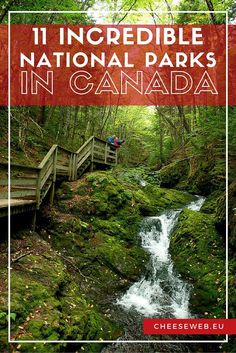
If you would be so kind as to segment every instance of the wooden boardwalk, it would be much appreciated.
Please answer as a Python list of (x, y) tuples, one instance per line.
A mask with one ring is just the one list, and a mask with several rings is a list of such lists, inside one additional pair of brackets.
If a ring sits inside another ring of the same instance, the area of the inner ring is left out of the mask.
[[(55, 191), (55, 184), (57, 180), (66, 179), (70, 181), (78, 180), (88, 169), (93, 170), (94, 165), (98, 164), (104, 167), (109, 166), (113, 166), (117, 164), (117, 149), (110, 144), (96, 137), (92, 136), (75, 152), (70, 151), (57, 145), (53, 145), (38, 167), (29, 167), (17, 164), (10, 164), (11, 173), (10, 182), (10, 213), (13, 214), (38, 210), (44, 199), (49, 193), (49, 201), (52, 205)], [(9, 207), (8, 196), (8, 163), (0, 163), (1, 170), (0, 189), (0, 217), (7, 216)]]

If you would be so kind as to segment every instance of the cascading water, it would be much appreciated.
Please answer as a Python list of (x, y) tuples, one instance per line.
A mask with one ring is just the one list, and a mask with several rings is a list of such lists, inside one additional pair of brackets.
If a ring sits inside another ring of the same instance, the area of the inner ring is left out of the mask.
[[(116, 302), (126, 310), (130, 309), (135, 310), (143, 316), (148, 317), (183, 318), (191, 317), (188, 309), (189, 303), (190, 286), (181, 279), (179, 275), (175, 272), (169, 252), (170, 234), (178, 219), (181, 209), (167, 210), (159, 216), (153, 217), (148, 217), (144, 219), (141, 225), (140, 236), (142, 240), (142, 247), (150, 253), (150, 261), (147, 275), (138, 282), (134, 283), (122, 297)], [(199, 211), (204, 201), (204, 197), (197, 197), (197, 199), (185, 207), (195, 211)]]

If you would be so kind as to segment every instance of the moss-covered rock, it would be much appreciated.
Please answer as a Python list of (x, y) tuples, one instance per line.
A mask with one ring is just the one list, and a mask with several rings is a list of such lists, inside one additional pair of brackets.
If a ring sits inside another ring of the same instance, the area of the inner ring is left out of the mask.
[[(153, 215), (167, 208), (171, 208), (180, 207), (191, 201), (191, 197), (189, 194), (175, 190), (170, 190), (161, 188), (157, 185), (148, 183), (144, 188), (136, 184), (128, 183), (126, 179), (122, 179), (120, 175), (110, 172), (96, 172), (89, 174), (84, 180), (73, 183), (74, 193), (74, 198), (69, 201), (59, 201), (58, 206), (62, 212), (70, 212), (81, 217), (81, 215), (89, 217), (93, 215), (100, 217), (104, 219), (108, 219), (114, 215), (117, 217), (121, 211), (123, 214), (125, 209), (128, 214), (133, 213), (138, 213), (142, 215)], [(76, 197), (79, 190), (80, 198)]]
[(222, 196), (222, 192), (220, 191), (216, 191), (212, 193), (212, 194), (207, 197), (202, 207), (201, 206), (201, 211), (208, 214), (212, 214), (216, 216), (218, 205), (219, 207), (220, 197)]
[(203, 156), (193, 157), (177, 160), (160, 169), (157, 174), (160, 180), (160, 186), (171, 188), (175, 187), (177, 189), (189, 191), (191, 193), (199, 194), (204, 195), (209, 195), (214, 192), (219, 190), (223, 191), (225, 188), (225, 163), (224, 159), (220, 160), (215, 159), (214, 154), (214, 150), (212, 146), (209, 146), (209, 151)]
[[(44, 241), (35, 233), (28, 232), (20, 238), (12, 241), (13, 254), (13, 259), (18, 259), (12, 264), (11, 277), (11, 333), (13, 339), (24, 340), (67, 340), (71, 339), (78, 340), (90, 340), (115, 339), (121, 332), (118, 326), (108, 317), (98, 309), (97, 305), (87, 297), (79, 285), (79, 280), (78, 273), (76, 277), (68, 270), (61, 254), (52, 249), (48, 242)], [(6, 286), (2, 292), (2, 297), (0, 303), (0, 350), (4, 351), (7, 347), (7, 290)], [(31, 353), (33, 351), (45, 353), (45, 344), (25, 344), (21, 343), (16, 351)], [(54, 345), (47, 344), (47, 352), (59, 352), (63, 346), (62, 344)], [(4, 272), (4, 279), (6, 276), (6, 272)], [(4, 269), (0, 266), (1, 272)]]
[(160, 185), (164, 187), (171, 188), (172, 188), (185, 179), (189, 172), (189, 161), (187, 160), (183, 160), (179, 161), (176, 161), (171, 163), (166, 166), (165, 166), (158, 171), (158, 176), (160, 181)]
[[(129, 237), (127, 232), (123, 227), (121, 221), (113, 221), (94, 219), (89, 226), (80, 227), (81, 220), (77, 218), (78, 226), (75, 226), (77, 220), (73, 219), (68, 221), (57, 224), (57, 228), (51, 230), (50, 240), (55, 248), (63, 253), (68, 257), (73, 259), (73, 263), (90, 282), (85, 290), (89, 292), (91, 297), (95, 298), (97, 301), (104, 298), (104, 294), (111, 294), (127, 285), (139, 277), (144, 270), (148, 257), (147, 253), (142, 249), (134, 244), (134, 239)], [(93, 291), (90, 286), (95, 280), (97, 291)]]
[(222, 318), (225, 314), (225, 259), (224, 261), (225, 247), (221, 238), (216, 230), (213, 216), (211, 215), (185, 209), (180, 213), (179, 221), (173, 232), (170, 244), (170, 251), (174, 262), (177, 269), (180, 273), (185, 278), (193, 284), (193, 289), (191, 293), (191, 308), (194, 313), (209, 317), (215, 317)]

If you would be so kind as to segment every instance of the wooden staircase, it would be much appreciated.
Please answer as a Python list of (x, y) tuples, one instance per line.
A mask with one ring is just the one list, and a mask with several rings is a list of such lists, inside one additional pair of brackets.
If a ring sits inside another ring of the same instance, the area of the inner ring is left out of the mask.
[(57, 145), (53, 145), (41, 162), (38, 167), (29, 167), (17, 164), (0, 163), (1, 170), (0, 183), (0, 217), (6, 217), (9, 213), (14, 214), (38, 210), (46, 196), (50, 194), (49, 201), (52, 205), (55, 191), (55, 184), (57, 180), (66, 179), (70, 181), (76, 180), (82, 176), (89, 168), (92, 172), (94, 165), (99, 165), (103, 167), (109, 166), (113, 166), (117, 164), (117, 149), (112, 145), (96, 137), (92, 136), (75, 152), (70, 151)]

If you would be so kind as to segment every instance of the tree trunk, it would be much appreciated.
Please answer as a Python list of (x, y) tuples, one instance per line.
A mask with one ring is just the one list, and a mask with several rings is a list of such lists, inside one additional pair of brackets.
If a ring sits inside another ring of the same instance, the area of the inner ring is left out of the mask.
[(1, 14), (0, 15), (0, 22), (1, 24), (4, 18), (7, 14), (13, 4), (14, 4), (15, 0), (12, 0), (10, 1), (6, 4), (4, 9), (3, 9)]
[[(209, 11), (214, 11), (214, 7), (212, 1), (210, 0), (205, 0)], [(217, 23), (215, 15), (216, 14), (211, 12), (210, 15), (210, 16), (212, 20), (213, 24), (216, 24)]]
[(46, 106), (42, 106), (39, 111), (38, 119), (38, 123), (42, 128), (45, 125), (46, 121)]

